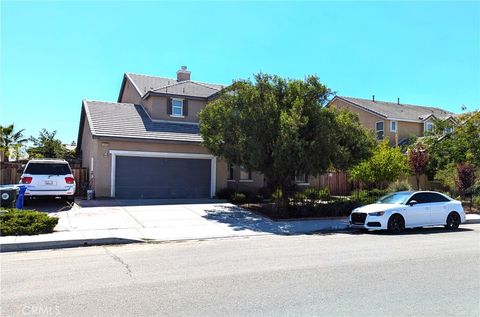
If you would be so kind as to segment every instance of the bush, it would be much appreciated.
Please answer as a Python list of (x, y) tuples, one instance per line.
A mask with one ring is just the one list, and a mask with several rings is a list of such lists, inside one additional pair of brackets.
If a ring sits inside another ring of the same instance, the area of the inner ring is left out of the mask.
[(480, 196), (477, 196), (473, 197), (473, 204), (478, 207), (480, 207)]
[(216, 193), (217, 198), (222, 199), (231, 200), (233, 195), (234, 195), (235, 191), (234, 189), (230, 188), (224, 188), (220, 190)]
[(263, 187), (257, 190), (257, 196), (261, 196), (262, 198), (269, 199), (272, 197), (272, 190), (267, 187)]
[(318, 190), (318, 195), (320, 200), (327, 201), (331, 199), (331, 194), (329, 188), (326, 187)]
[(289, 212), (289, 216), (293, 218), (310, 217), (342, 217), (350, 215), (353, 209), (354, 209), (362, 205), (358, 201), (354, 201), (347, 199), (338, 199), (324, 203), (320, 203), (316, 204), (313, 208), (305, 208), (304, 206), (300, 206), (296, 205), (290, 206)]
[(31, 210), (10, 209), (4, 212), (0, 213), (0, 236), (15, 235), (34, 235), (47, 233), (51, 233), (58, 222), (58, 218), (48, 216), (48, 214)]
[(408, 181), (404, 180), (406, 181), (397, 181), (389, 185), (388, 190), (389, 192), (408, 191), (412, 190), (412, 188)]
[(234, 204), (241, 204), (246, 203), (247, 199), (247, 197), (245, 193), (239, 192), (235, 192), (231, 197), (231, 202)]
[(350, 200), (355, 201), (361, 204), (362, 205), (366, 205), (371, 204), (375, 202), (380, 198), (388, 193), (388, 190), (373, 189), (369, 191), (367, 190), (358, 190), (352, 193), (351, 197), (350, 195)]

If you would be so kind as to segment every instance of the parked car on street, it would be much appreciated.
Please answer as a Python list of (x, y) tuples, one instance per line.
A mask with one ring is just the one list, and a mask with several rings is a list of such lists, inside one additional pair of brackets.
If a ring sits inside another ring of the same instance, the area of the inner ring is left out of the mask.
[(388, 230), (395, 233), (399, 233), (406, 228), (443, 225), (446, 229), (453, 230), (457, 229), (461, 223), (465, 222), (465, 214), (461, 202), (453, 199), (441, 193), (430, 191), (404, 191), (389, 194), (381, 198), (375, 203), (360, 207), (353, 210), (349, 218), (350, 226), (354, 228), (360, 228), (372, 230)]
[(20, 184), (26, 185), (25, 197), (46, 196), (57, 197), (61, 197), (69, 201), (73, 201), (76, 187), (75, 180), (68, 162), (60, 159), (34, 159), (29, 161), (26, 165), (20, 180)]

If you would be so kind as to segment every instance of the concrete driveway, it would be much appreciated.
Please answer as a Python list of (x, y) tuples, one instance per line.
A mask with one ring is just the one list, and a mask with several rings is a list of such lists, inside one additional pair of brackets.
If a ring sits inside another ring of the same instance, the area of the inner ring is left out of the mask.
[(55, 213), (60, 219), (55, 230), (61, 232), (72, 232), (81, 231), (86, 235), (93, 236), (116, 235), (126, 239), (158, 240), (162, 241), (169, 240), (200, 239), (271, 234), (293, 234), (311, 232), (328, 229), (341, 229), (346, 227), (346, 220), (291, 221), (275, 222), (229, 203), (220, 202), (184, 201), (180, 204), (167, 204), (163, 201), (159, 201), (155, 204), (148, 200), (149, 205), (141, 201), (124, 201), (120, 204), (110, 201), (107, 206), (83, 207), (76, 205), (70, 210)]

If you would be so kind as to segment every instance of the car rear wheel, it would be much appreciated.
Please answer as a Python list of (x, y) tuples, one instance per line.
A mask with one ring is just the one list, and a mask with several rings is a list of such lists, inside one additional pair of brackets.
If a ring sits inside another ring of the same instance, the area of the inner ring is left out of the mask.
[(446, 223), (445, 228), (449, 230), (457, 230), (460, 224), (460, 217), (457, 212), (453, 212), (448, 215)]
[(405, 227), (403, 218), (399, 215), (397, 214), (391, 216), (388, 222), (388, 231), (391, 233), (401, 233), (404, 229)]

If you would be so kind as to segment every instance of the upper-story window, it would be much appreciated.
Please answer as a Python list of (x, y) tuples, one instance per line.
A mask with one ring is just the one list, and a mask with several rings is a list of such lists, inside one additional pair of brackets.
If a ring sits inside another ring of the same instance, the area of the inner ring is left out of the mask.
[(425, 132), (432, 132), (434, 128), (434, 124), (431, 122), (425, 122)]
[(181, 99), (172, 99), (172, 116), (183, 116), (183, 100)]
[(453, 132), (453, 128), (451, 127), (446, 127), (444, 130), (444, 134), (448, 134)]
[(390, 124), (390, 131), (393, 132), (397, 132), (397, 121), (391, 121)]
[(376, 122), (376, 136), (377, 140), (383, 140), (384, 136), (384, 121), (378, 121), (380, 122)]

